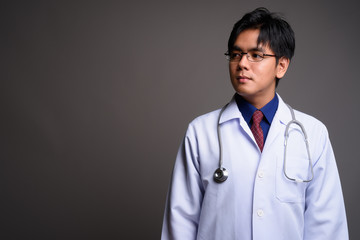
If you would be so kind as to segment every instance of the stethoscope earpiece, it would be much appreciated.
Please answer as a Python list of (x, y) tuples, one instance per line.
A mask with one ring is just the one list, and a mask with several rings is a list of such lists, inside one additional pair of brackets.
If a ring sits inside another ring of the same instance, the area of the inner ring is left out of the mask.
[(214, 173), (214, 179), (217, 183), (221, 183), (227, 180), (228, 176), (228, 173), (226, 169), (222, 167), (221, 167), (217, 169), (216, 169)]

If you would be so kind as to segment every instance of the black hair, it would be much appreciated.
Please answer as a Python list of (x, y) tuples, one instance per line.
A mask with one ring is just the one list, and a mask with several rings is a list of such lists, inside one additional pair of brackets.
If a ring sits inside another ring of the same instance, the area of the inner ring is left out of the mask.
[[(290, 61), (294, 54), (295, 48), (295, 38), (294, 33), (291, 27), (282, 17), (275, 13), (271, 13), (268, 9), (264, 8), (258, 8), (253, 11), (246, 14), (237, 22), (235, 23), (229, 38), (228, 43), (228, 52), (231, 52), (233, 50), (234, 44), (239, 34), (245, 30), (250, 29), (259, 29), (260, 31), (257, 42), (258, 46), (259, 44), (266, 45), (275, 53), (276, 57), (276, 65), (281, 57), (287, 57)], [(276, 86), (278, 85), (279, 79), (276, 79)]]

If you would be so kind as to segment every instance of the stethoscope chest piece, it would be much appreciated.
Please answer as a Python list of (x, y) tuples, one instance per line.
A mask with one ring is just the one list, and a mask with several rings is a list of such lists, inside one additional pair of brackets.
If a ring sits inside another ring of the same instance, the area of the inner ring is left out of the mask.
[(217, 169), (216, 169), (214, 173), (214, 179), (217, 183), (221, 183), (227, 180), (228, 176), (228, 173), (226, 169), (222, 167), (221, 167)]

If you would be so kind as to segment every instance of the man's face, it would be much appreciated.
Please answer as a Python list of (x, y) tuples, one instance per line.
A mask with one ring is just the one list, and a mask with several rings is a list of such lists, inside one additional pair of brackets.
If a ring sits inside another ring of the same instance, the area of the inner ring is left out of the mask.
[[(248, 60), (246, 54), (244, 54), (239, 62), (229, 62), (229, 69), (231, 81), (235, 91), (250, 103), (254, 105), (255, 107), (260, 108), (267, 104), (274, 97), (276, 85), (276, 77), (281, 79), (284, 75), (287, 69), (289, 61), (287, 59), (279, 58), (279, 64), (276, 64), (276, 57), (265, 56), (260, 62), (252, 62)], [(257, 41), (260, 31), (257, 29), (248, 29), (239, 34), (233, 46), (233, 53), (245, 53), (250, 50), (258, 49), (264, 53), (273, 55), (274, 53), (269, 47), (260, 45), (258, 46)]]

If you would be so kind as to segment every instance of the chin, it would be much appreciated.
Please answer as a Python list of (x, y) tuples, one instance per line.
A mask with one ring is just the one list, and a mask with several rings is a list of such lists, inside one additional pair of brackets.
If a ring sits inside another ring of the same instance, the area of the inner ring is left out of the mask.
[(251, 95), (252, 91), (250, 89), (246, 88), (247, 87), (243, 84), (240, 84), (235, 87), (234, 88), (234, 89), (238, 94), (242, 96)]

